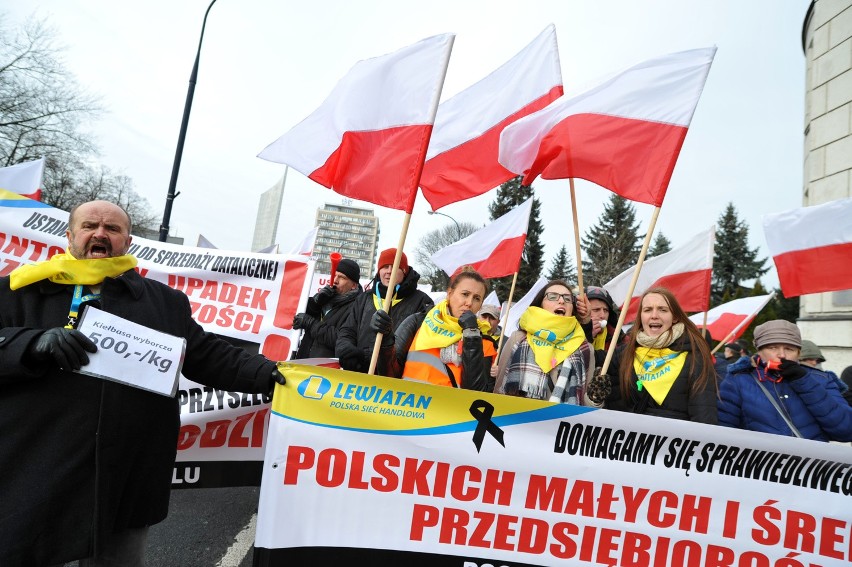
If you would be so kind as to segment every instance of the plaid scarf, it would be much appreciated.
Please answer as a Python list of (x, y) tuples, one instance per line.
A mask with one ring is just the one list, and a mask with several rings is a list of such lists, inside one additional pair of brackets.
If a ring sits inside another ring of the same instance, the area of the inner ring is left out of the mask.
[(518, 344), (511, 358), (505, 380), (500, 393), (542, 400), (556, 399), (561, 403), (576, 405), (585, 405), (585, 385), (594, 373), (594, 361), (591, 345), (585, 341), (558, 365), (549, 372), (545, 373), (536, 361), (534, 352), (525, 336)]

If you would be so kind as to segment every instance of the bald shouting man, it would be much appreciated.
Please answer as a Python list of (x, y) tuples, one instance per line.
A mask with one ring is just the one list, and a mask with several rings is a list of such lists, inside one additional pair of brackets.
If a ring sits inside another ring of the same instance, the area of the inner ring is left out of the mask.
[(187, 296), (159, 282), (143, 278), (134, 269), (137, 259), (127, 254), (131, 241), (131, 219), (124, 209), (106, 201), (91, 201), (70, 211), (67, 252), (35, 265), (22, 266), (0, 280), (0, 490), (0, 566), (60, 565), (79, 558), (81, 566), (143, 565), (148, 527), (166, 518), (180, 422), (178, 399), (74, 372), (87, 364), (97, 346), (74, 327), (86, 304), (93, 303), (105, 311), (157, 331), (185, 338), (187, 343), (182, 373), (189, 379), (223, 390), (269, 394), (276, 381), (284, 383), (273, 362), (260, 355), (252, 355), (203, 330), (192, 318)]

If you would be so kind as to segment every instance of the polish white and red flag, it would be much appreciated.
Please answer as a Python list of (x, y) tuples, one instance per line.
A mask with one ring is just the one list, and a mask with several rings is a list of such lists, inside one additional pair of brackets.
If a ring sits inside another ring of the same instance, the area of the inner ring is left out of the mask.
[[(709, 306), (715, 235), (715, 226), (692, 237), (686, 244), (666, 253), (644, 260), (633, 291), (625, 321), (629, 322), (636, 318), (640, 296), (651, 287), (665, 287), (672, 292), (685, 312), (705, 311)], [(623, 307), (636, 267), (632, 266), (603, 286), (617, 302), (621, 300)]]
[(661, 206), (676, 162), (716, 52), (715, 46), (679, 52), (648, 60), (607, 78), (590, 88), (568, 93), (541, 110), (509, 125), (501, 133), (498, 161), (510, 171), (524, 175), (523, 184), (529, 186), (538, 175), (545, 179), (581, 178), (593, 182), (630, 200)]
[[(757, 315), (775, 295), (775, 292), (765, 295), (736, 299), (713, 308), (706, 312), (706, 326), (713, 340), (730, 342), (740, 337)], [(704, 327), (705, 312), (689, 315), (689, 319), (699, 327)]]
[(799, 208), (775, 214), (764, 215), (763, 220), (766, 243), (774, 261), (783, 295), (788, 298), (807, 294), (852, 289), (852, 199), (841, 199), (814, 206)]
[(465, 238), (438, 251), (431, 256), (431, 261), (451, 277), (466, 266), (470, 266), (486, 278), (504, 277), (518, 271), (526, 239), (533, 198), (531, 197), (507, 213)]
[(358, 62), (340, 81), (319, 108), (259, 153), (260, 158), (289, 165), (314, 181), (345, 196), (398, 210), (412, 211), (455, 34), (443, 34), (429, 38), (386, 55)]
[(15, 193), (19, 194), (34, 200), (40, 201), (45, 163), (45, 158), (38, 158), (40, 159), (20, 163), (10, 166), (0, 168), (0, 188)]
[(499, 135), (508, 124), (543, 108), (563, 94), (562, 80), (555, 27), (552, 23), (521, 51), (489, 75), (439, 105), (420, 183), (421, 191), (433, 210), (485, 193), (515, 176), (498, 162)]
[(318, 227), (315, 227), (310, 230), (294, 248), (289, 252), (292, 254), (309, 256), (313, 255), (313, 252), (318, 232)]

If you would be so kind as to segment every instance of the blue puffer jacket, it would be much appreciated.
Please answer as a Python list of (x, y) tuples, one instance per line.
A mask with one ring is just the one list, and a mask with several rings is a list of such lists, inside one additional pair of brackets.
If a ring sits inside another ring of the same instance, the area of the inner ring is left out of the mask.
[[(809, 371), (804, 377), (791, 381), (782, 380), (776, 383), (766, 380), (761, 383), (775, 399), (781, 409), (786, 411), (795, 426), (804, 438), (822, 441), (852, 441), (852, 409), (842, 396), (836, 384), (826, 373), (814, 368), (803, 367)], [(717, 404), (719, 425), (788, 436), (794, 435), (783, 418), (767, 398), (755, 380), (758, 370), (751, 359), (745, 356), (728, 366), (727, 375), (720, 388), (720, 398)], [(762, 367), (759, 374), (763, 376)]]

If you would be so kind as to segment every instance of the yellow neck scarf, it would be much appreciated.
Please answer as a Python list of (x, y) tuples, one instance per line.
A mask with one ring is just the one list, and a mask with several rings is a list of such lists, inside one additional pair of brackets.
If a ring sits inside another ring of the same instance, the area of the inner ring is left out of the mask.
[(106, 277), (115, 277), (137, 266), (137, 259), (131, 255), (125, 255), (111, 258), (78, 260), (68, 252), (64, 254), (56, 254), (47, 261), (21, 266), (12, 271), (10, 275), (10, 288), (14, 290), (39, 281), (46, 279), (58, 284), (79, 285), (94, 285), (102, 283)]
[[(410, 348), (415, 351), (419, 351), (449, 346), (459, 341), (462, 337), (462, 331), (457, 318), (450, 315), (446, 298), (428, 311), (420, 328)], [(481, 333), (486, 335), (490, 328), (489, 324), (482, 320), (478, 320), (478, 325)]]
[(567, 317), (554, 314), (544, 309), (532, 306), (527, 308), (521, 316), (519, 323), (520, 328), (527, 332), (527, 340), (534, 354), (536, 362), (544, 372), (548, 372), (560, 364), (569, 356), (578, 349), (585, 340), (585, 335), (576, 318), (572, 316)]
[(605, 326), (600, 333), (593, 339), (593, 346), (594, 350), (603, 350), (605, 349), (607, 334), (608, 334), (608, 330)]
[(633, 364), (639, 383), (639, 388), (644, 387), (657, 403), (662, 405), (671, 387), (683, 368), (688, 352), (678, 352), (665, 348), (660, 349), (637, 346), (635, 353)]

